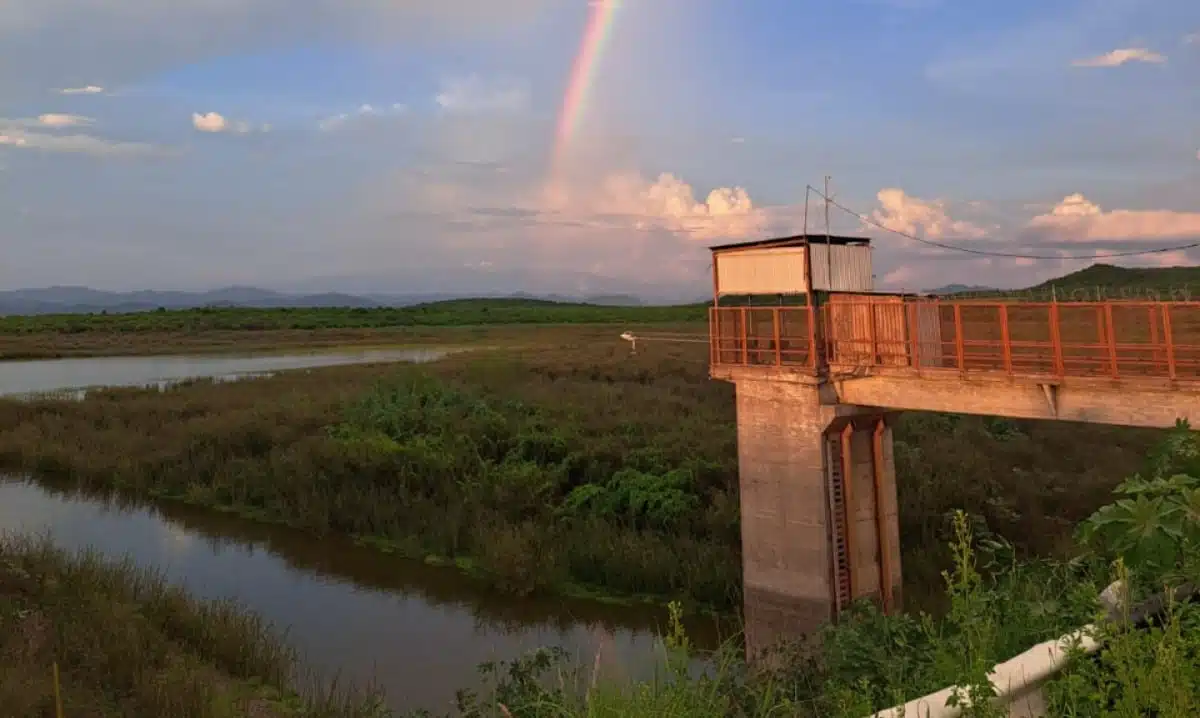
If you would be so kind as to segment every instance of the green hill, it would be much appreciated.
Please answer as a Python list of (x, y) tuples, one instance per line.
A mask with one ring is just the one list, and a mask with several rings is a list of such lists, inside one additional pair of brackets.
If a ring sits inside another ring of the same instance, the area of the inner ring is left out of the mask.
[(1195, 285), (1200, 290), (1200, 267), (1132, 268), (1121, 267), (1105, 264), (1095, 264), (1086, 268), (1043, 283), (1030, 288), (1031, 291), (1048, 290), (1052, 288), (1069, 290), (1078, 289), (1147, 289), (1165, 291), (1170, 291), (1189, 285)]
[(704, 322), (708, 316), (705, 304), (673, 306), (620, 306), (557, 302), (541, 299), (497, 298), (493, 299), (455, 299), (405, 307), (355, 308), (205, 308), (126, 313), (51, 314), (0, 316), (0, 334), (119, 332), (169, 332), (345, 329), (532, 324), (632, 324)]
[(1094, 264), (1084, 269), (1061, 276), (1024, 289), (1012, 290), (989, 290), (981, 288), (965, 288), (961, 291), (953, 291), (962, 285), (951, 285), (929, 293), (942, 296), (961, 298), (1004, 298), (1029, 301), (1094, 301), (1117, 300), (1167, 300), (1188, 301), (1200, 295), (1200, 267), (1127, 268), (1106, 264)]

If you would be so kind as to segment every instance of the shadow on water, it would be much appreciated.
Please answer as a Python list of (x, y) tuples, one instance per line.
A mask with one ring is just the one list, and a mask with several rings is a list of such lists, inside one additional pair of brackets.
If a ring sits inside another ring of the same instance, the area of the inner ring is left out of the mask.
[[(51, 534), (58, 545), (68, 549), (90, 547), (112, 557), (127, 556), (137, 564), (155, 568), (202, 598), (233, 598), (285, 630), (312, 670), (362, 684), (373, 682), (386, 691), (393, 709), (447, 710), (456, 690), (477, 685), (477, 666), (486, 661), (511, 659), (540, 646), (559, 646), (589, 665), (599, 650), (605, 663), (630, 676), (647, 676), (660, 664), (654, 638), (666, 621), (665, 609), (648, 605), (624, 606), (585, 600), (504, 595), (457, 571), (391, 556), (338, 537), (318, 537), (285, 527), (260, 524), (216, 512), (169, 502), (151, 504), (114, 494), (86, 491), (58, 481), (0, 480), (0, 530)], [(730, 627), (712, 619), (696, 619), (688, 627), (691, 639), (701, 648), (714, 648)]]

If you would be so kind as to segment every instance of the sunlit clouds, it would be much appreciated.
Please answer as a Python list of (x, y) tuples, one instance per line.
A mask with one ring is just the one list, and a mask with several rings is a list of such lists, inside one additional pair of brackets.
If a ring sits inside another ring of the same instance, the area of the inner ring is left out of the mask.
[(1165, 55), (1150, 50), (1146, 48), (1124, 48), (1110, 51), (1101, 55), (1076, 60), (1072, 62), (1072, 66), (1087, 68), (1107, 68), (1116, 67), (1130, 63), (1164, 64), (1168, 61)]
[(872, 219), (887, 229), (910, 235), (921, 235), (930, 239), (959, 238), (979, 238), (987, 235), (987, 230), (970, 222), (952, 219), (948, 216), (945, 200), (925, 200), (910, 196), (899, 188), (886, 188), (878, 192), (877, 199), (881, 207), (873, 212)]
[(1034, 217), (1029, 224), (1031, 228), (1044, 231), (1060, 238), (1075, 241), (1149, 240), (1200, 238), (1200, 213), (1163, 210), (1134, 210), (1120, 209), (1106, 211), (1077, 192), (1066, 197), (1048, 213)]
[(270, 130), (269, 124), (254, 125), (246, 121), (241, 120), (233, 121), (216, 112), (208, 112), (206, 113), (192, 113), (192, 125), (196, 131), (207, 133), (221, 133), (244, 134), (256, 131), (265, 132)]
[(37, 119), (40, 124), (52, 128), (59, 128), (93, 124), (94, 119), (78, 115), (58, 113), (48, 113), (40, 115)]
[(691, 185), (670, 173), (662, 173), (652, 182), (637, 172), (629, 171), (610, 174), (592, 185), (568, 189), (552, 185), (543, 192), (540, 210), (554, 216), (569, 216), (579, 221), (636, 231), (659, 230), (675, 233), (690, 240), (707, 241), (755, 237), (766, 230), (767, 215), (755, 207), (747, 191), (741, 187), (721, 187), (713, 189), (701, 200)]

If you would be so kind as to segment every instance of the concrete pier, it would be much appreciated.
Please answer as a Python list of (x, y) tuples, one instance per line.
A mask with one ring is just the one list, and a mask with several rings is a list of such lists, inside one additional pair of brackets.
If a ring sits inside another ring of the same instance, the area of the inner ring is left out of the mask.
[(1200, 303), (1144, 301), (1061, 303), (960, 300), (873, 292), (869, 242), (856, 238), (805, 235), (713, 247), (713, 305), (709, 313), (710, 375), (736, 385), (747, 654), (752, 657), (781, 639), (798, 638), (835, 619), (854, 600), (874, 596), (888, 612), (900, 606), (901, 572), (891, 418), (899, 411), (926, 411), (1165, 428), (1182, 419), (1200, 420)]
[(755, 657), (782, 637), (806, 635), (832, 620), (854, 599), (875, 597), (886, 610), (896, 610), (900, 601), (901, 573), (892, 434), (888, 415), (877, 409), (822, 403), (820, 387), (813, 381), (770, 381), (747, 373), (732, 379), (736, 385), (744, 579), (746, 648), (749, 657)]

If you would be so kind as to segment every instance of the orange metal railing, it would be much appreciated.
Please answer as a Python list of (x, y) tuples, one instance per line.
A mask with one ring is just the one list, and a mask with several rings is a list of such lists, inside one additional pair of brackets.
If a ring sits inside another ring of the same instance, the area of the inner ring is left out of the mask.
[(816, 371), (821, 368), (892, 367), (1002, 373), (1014, 376), (1200, 379), (1200, 302), (1156, 302), (1030, 303), (934, 300), (864, 295), (831, 295), (830, 301), (815, 312), (808, 307), (745, 307), (715, 308), (710, 311), (710, 344), (712, 365), (800, 366)]
[(812, 320), (814, 313), (807, 306), (765, 307), (752, 307), (710, 308), (710, 361), (714, 365), (800, 366), (816, 369), (816, 355), (812, 350), (815, 343), (814, 331), (817, 323)]

